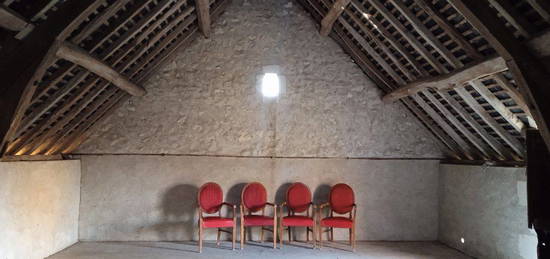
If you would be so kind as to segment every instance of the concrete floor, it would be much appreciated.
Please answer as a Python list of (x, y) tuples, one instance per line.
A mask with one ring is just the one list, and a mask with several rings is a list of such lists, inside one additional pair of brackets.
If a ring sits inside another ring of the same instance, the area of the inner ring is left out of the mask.
[(450, 259), (466, 259), (470, 257), (436, 242), (358, 242), (357, 251), (353, 253), (349, 251), (349, 247), (342, 243), (325, 243), (321, 250), (312, 250), (308, 244), (295, 242), (291, 245), (286, 245), (281, 249), (273, 249), (269, 247), (270, 243), (258, 243), (252, 242), (248, 243), (244, 250), (231, 251), (231, 242), (223, 242), (220, 248), (216, 248), (214, 242), (206, 242), (201, 254), (197, 253), (196, 242), (81, 242), (47, 258), (52, 259), (85, 259), (89, 258), (100, 259), (117, 259), (164, 258), (168, 259), (177, 258), (259, 258), (267, 259), (272, 258), (289, 257), (293, 259), (304, 258), (358, 258), (377, 259), (381, 258), (402, 259), (416, 258), (431, 259), (439, 258)]

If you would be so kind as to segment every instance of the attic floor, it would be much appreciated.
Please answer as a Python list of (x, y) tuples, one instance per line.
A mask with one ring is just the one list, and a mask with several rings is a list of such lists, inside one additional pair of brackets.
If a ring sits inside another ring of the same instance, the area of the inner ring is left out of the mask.
[(272, 243), (267, 242), (262, 244), (254, 242), (247, 242), (246, 249), (231, 251), (231, 242), (223, 242), (220, 248), (215, 248), (215, 242), (207, 241), (201, 254), (197, 253), (197, 247), (195, 242), (80, 242), (48, 258), (53, 259), (72, 259), (99, 258), (103, 259), (152, 258), (260, 258), (266, 259), (286, 257), (295, 259), (302, 258), (358, 258), (377, 259), (381, 258), (404, 259), (414, 258), (431, 259), (439, 258), (452, 259), (464, 259), (471, 258), (453, 249), (447, 247), (437, 242), (358, 242), (355, 254), (349, 251), (349, 247), (341, 243), (324, 243), (324, 247), (320, 250), (309, 249), (309, 245), (301, 242), (294, 242), (290, 245), (285, 244), (283, 248), (275, 250), (268, 246)]

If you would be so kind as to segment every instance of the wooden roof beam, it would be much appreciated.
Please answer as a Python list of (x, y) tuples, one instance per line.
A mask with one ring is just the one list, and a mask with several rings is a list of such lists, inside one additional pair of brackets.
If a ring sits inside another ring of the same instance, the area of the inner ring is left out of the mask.
[(387, 103), (392, 102), (405, 97), (413, 95), (421, 91), (429, 88), (436, 89), (450, 89), (462, 86), (469, 81), (504, 71), (508, 69), (505, 60), (500, 57), (492, 57), (479, 62), (476, 62), (447, 74), (418, 80), (398, 88), (387, 94), (383, 97), (383, 101)]
[(71, 43), (67, 42), (64, 42), (59, 44), (56, 54), (58, 57), (79, 65), (110, 82), (114, 85), (134, 96), (142, 96), (146, 94), (145, 89), (133, 83), (127, 78), (119, 73), (104, 62), (97, 59), (88, 54), (86, 51)]
[(23, 17), (8, 7), (0, 3), (0, 27), (12, 31), (23, 31), (29, 26), (33, 27), (34, 26)]
[(520, 42), (502, 24), (497, 15), (484, 1), (474, 0), (450, 0), (450, 2), (480, 33), (506, 61), (523, 96), (527, 96), (526, 100), (543, 138), (547, 146), (550, 147), (550, 101), (550, 89), (546, 86), (550, 79), (550, 74), (541, 61), (532, 54), (525, 45)]
[(350, 2), (350, 0), (337, 0), (333, 5), (332, 7), (321, 21), (321, 25), (320, 34), (323, 36), (328, 36), (332, 30), (334, 23), (345, 9), (346, 7)]
[(209, 0), (196, 0), (195, 3), (196, 3), (196, 7), (199, 24), (199, 27), (205, 37), (207, 38), (210, 36), (211, 28), (210, 8), (209, 4)]

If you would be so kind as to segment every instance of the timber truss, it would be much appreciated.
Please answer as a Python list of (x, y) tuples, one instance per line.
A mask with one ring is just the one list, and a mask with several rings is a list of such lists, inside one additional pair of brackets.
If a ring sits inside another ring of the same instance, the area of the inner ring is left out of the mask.
[(544, 33), (550, 26), (550, 3), (542, 0), (321, 0), (298, 0), (319, 24), (321, 35), (329, 35), (340, 44), (363, 70), (385, 93), (383, 100), (387, 102), (400, 101), (437, 137), (449, 156), (459, 160), (521, 161), (525, 160), (525, 128), (539, 128), (546, 141), (550, 145), (549, 123), (550, 76), (545, 67), (544, 55), (550, 48), (549, 34)]
[[(450, 158), (459, 160), (506, 161), (525, 161), (525, 129), (538, 128), (546, 143), (550, 147), (550, 87), (545, 86), (550, 82), (549, 66), (550, 46), (550, 4), (544, 0), (297, 0), (320, 25), (320, 34), (333, 37), (363, 70), (384, 92), (383, 101), (388, 102), (400, 101), (433, 133)], [(0, 135), (3, 155), (53, 155), (70, 152), (86, 139), (92, 127), (122, 101), (132, 95), (139, 96), (147, 92), (139, 85), (178, 47), (188, 45), (200, 30), (207, 38), (210, 33), (211, 18), (219, 16), (230, 0), (182, 0), (38, 1), (32, 4), (22, 4), (29, 1), (6, 0), (0, 8), (0, 24), (5, 30), (0, 36), (4, 43), (1, 47), (0, 71), (5, 87), (0, 90), (0, 108), (9, 115), (0, 119)]]
[(209, 37), (211, 20), (217, 18), (229, 4), (229, 0), (114, 0), (70, 0), (30, 1), (6, 0), (0, 7), (0, 23), (3, 42), (0, 52), (0, 73), (4, 83), (0, 91), (0, 107), (2, 111), (0, 126), (1, 153), (7, 156), (52, 155), (71, 152), (86, 138), (91, 127), (129, 96), (143, 96), (147, 91), (140, 86), (176, 49), (189, 44), (200, 32)]

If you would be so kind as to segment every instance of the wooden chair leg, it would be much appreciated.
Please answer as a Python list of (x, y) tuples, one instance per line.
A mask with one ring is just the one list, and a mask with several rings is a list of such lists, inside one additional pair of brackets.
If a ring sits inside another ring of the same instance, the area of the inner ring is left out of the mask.
[(278, 233), (279, 236), (280, 248), (284, 247), (283, 246), (283, 235), (284, 229), (281, 221), (279, 224)]
[(334, 241), (334, 230), (331, 226), (330, 231), (330, 241)]
[(274, 221), (273, 228), (273, 249), (276, 249), (277, 247), (277, 223), (278, 222)]
[(263, 243), (264, 241), (264, 228), (262, 225), (260, 232), (261, 230), (260, 235), (260, 243)]
[(355, 224), (353, 224), (352, 229), (352, 244), (353, 244), (352, 246), (354, 253), (356, 249), (356, 235)]
[(199, 227), (199, 253), (202, 253), (202, 246), (203, 232), (202, 234), (203, 230), (201, 224)]
[(323, 234), (322, 228), (320, 225), (318, 229), (319, 243), (319, 248), (323, 247), (322, 246), (322, 232)]
[(217, 233), (216, 246), (219, 247), (220, 243), (220, 237), (221, 233), (220, 228), (218, 228)]
[(310, 243), (309, 242), (309, 238), (310, 228), (308, 227), (306, 227), (306, 242)]
[(290, 245), (292, 241), (292, 233), (290, 225), (287, 229), (288, 233), (288, 241)]
[(240, 237), (240, 248), (241, 250), (244, 249), (244, 243), (245, 237), (244, 224), (242, 220), (241, 219), (241, 223), (240, 230), (241, 230)]
[(314, 250), (317, 246), (317, 237), (316, 235), (317, 227), (315, 223), (312, 228), (312, 234), (313, 244), (313, 248)]
[(353, 242), (352, 238), (353, 240), (352, 236), (353, 232), (351, 227), (349, 230), (349, 242), (350, 246), (353, 246)]
[(236, 224), (234, 221), (232, 232), (232, 250), (235, 250), (236, 232)]

